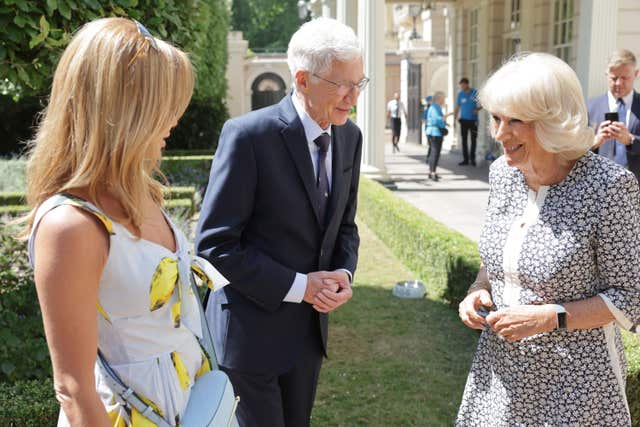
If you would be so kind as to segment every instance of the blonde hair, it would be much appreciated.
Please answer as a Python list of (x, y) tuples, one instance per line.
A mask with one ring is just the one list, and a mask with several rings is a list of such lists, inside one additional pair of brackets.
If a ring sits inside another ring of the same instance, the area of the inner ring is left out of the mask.
[(195, 76), (191, 63), (185, 53), (163, 41), (155, 39), (155, 46), (140, 34), (134, 21), (121, 18), (104, 18), (85, 24), (73, 38), (63, 53), (56, 69), (48, 105), (43, 112), (35, 138), (30, 143), (30, 153), (27, 165), (27, 201), (33, 210), (22, 220), (27, 223), (25, 233), (30, 232), (37, 207), (50, 196), (73, 188), (86, 187), (92, 200), (99, 204), (99, 195), (108, 190), (122, 205), (126, 219), (138, 230), (142, 222), (141, 201), (150, 195), (155, 202), (163, 204), (163, 185), (153, 177), (162, 175), (156, 162), (150, 163), (147, 156), (164, 131), (184, 113), (193, 92)]
[(607, 65), (607, 71), (611, 71), (614, 67), (615, 68), (625, 65), (632, 65), (635, 69), (636, 63), (636, 58), (634, 54), (630, 51), (626, 49), (622, 49), (613, 52), (609, 58)]
[[(579, 81), (574, 71), (564, 62), (555, 56), (544, 53), (529, 53), (525, 52), (512, 57), (488, 79), (479, 93), (479, 99), (483, 108), (493, 114), (497, 113), (527, 122), (533, 122), (536, 138), (545, 151), (559, 154), (564, 160), (573, 160), (579, 158), (591, 148), (595, 133), (589, 128), (586, 106)], [(490, 125), (491, 133), (495, 138), (495, 130), (492, 116)]]

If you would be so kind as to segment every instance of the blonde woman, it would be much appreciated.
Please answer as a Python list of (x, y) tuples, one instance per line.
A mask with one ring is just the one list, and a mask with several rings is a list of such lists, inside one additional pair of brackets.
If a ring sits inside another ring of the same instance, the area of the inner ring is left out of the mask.
[(32, 145), (28, 169), (28, 200), (33, 208), (28, 217), (29, 248), (54, 374), (55, 394), (62, 408), (58, 425), (89, 426), (151, 425), (136, 409), (126, 409), (119, 397), (110, 392), (100, 371), (94, 367), (98, 348), (119, 378), (172, 425), (179, 423), (196, 377), (211, 366), (195, 337), (201, 333), (195, 297), (185, 286), (190, 257), (188, 241), (163, 212), (162, 186), (154, 179), (166, 139), (188, 105), (194, 85), (194, 72), (186, 54), (151, 35), (140, 23), (122, 18), (99, 19), (83, 26), (64, 51), (56, 70), (49, 102)]
[(461, 320), (471, 328), (483, 329), (465, 389), (456, 426), (631, 426), (625, 392), (626, 362), (619, 327), (631, 328), (640, 323), (640, 204), (638, 183), (631, 172), (590, 151), (595, 136), (587, 124), (587, 112), (580, 84), (573, 70), (561, 60), (549, 54), (534, 53), (516, 56), (496, 71), (480, 92), (480, 101), (491, 116), (491, 134), (502, 144), (505, 154), (491, 165), (489, 204), (479, 247), (484, 266), (459, 309)]

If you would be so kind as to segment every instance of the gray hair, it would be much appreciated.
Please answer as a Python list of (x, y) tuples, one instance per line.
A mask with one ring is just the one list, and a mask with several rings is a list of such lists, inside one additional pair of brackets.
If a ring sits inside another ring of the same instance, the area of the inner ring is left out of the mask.
[(613, 52), (609, 58), (607, 65), (607, 71), (625, 65), (631, 65), (636, 66), (636, 58), (634, 54), (630, 51), (626, 49), (622, 49)]
[[(574, 71), (562, 60), (550, 54), (523, 52), (512, 57), (488, 79), (479, 93), (479, 99), (483, 108), (491, 113), (497, 113), (524, 121), (533, 123), (536, 137), (544, 150), (558, 154), (566, 160), (572, 160), (580, 157), (591, 148), (595, 133), (588, 126), (587, 110), (580, 83)], [(495, 137), (495, 129), (492, 116), (491, 121), (491, 134)]]
[(432, 98), (435, 103), (436, 99), (438, 99), (440, 98), (444, 100), (446, 97), (445, 93), (442, 91), (436, 91), (433, 96), (434, 97)]
[(358, 40), (353, 30), (348, 26), (333, 19), (321, 17), (303, 24), (293, 35), (289, 43), (287, 53), (287, 60), (293, 81), (295, 86), (295, 75), (297, 71), (302, 70), (317, 74), (325, 72), (330, 69), (331, 65), (334, 60), (345, 62), (354, 60), (362, 56)]

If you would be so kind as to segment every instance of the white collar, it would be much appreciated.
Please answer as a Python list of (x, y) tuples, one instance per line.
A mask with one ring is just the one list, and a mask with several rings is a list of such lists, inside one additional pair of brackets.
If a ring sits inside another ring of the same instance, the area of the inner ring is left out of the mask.
[[(633, 99), (634, 94), (635, 90), (631, 90), (626, 96), (622, 97), (623, 100), (628, 111), (630, 109)], [(608, 97), (609, 105), (617, 105), (617, 100), (609, 90), (608, 93), (607, 91)]]
[(322, 129), (314, 119), (312, 119), (306, 111), (301, 101), (298, 97), (297, 93), (294, 91), (291, 96), (293, 104), (302, 123), (305, 133), (306, 137), (309, 142), (313, 142), (317, 138), (323, 133), (327, 133), (331, 136), (331, 125), (328, 126), (327, 129)]

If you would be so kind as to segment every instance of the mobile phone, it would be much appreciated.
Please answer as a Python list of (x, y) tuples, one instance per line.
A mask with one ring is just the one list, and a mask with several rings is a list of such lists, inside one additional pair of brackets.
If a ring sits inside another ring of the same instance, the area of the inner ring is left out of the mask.
[(477, 311), (477, 314), (484, 318), (492, 311), (497, 311), (497, 307), (494, 305), (490, 306), (486, 306), (482, 305)]
[(604, 120), (608, 120), (612, 122), (616, 122), (619, 121), (619, 117), (618, 112), (608, 112), (604, 114)]

